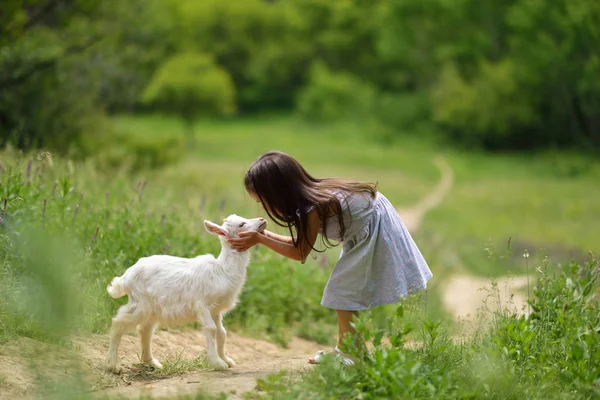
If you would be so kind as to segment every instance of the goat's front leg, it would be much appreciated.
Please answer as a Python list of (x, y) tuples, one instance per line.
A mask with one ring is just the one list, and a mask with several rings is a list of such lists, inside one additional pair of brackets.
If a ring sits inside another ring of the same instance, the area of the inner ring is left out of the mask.
[(216, 370), (224, 370), (228, 369), (228, 364), (219, 357), (216, 346), (215, 339), (217, 328), (215, 323), (212, 318), (210, 311), (204, 307), (198, 307), (198, 317), (203, 326), (203, 330), (206, 338), (207, 346), (207, 356), (210, 366)]
[(227, 363), (231, 367), (235, 366), (235, 361), (226, 354), (224, 349), (227, 333), (222, 323), (222, 315), (219, 311), (219, 313), (213, 313), (212, 316), (214, 322), (216, 326), (216, 335), (217, 349), (219, 357)]

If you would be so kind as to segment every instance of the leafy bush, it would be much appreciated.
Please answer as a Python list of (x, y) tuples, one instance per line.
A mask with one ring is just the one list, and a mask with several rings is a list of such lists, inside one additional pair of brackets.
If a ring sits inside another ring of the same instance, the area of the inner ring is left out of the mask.
[(438, 84), (432, 91), (433, 115), (435, 122), (451, 130), (453, 137), (460, 143), (477, 146), (496, 147), (502, 143), (511, 142), (528, 141), (522, 137), (526, 128), (531, 127), (536, 121), (537, 116), (533, 108), (534, 104), (531, 98), (520, 94), (522, 83), (517, 79), (515, 66), (510, 61), (504, 61), (493, 65), (484, 61), (481, 65), (478, 74), (471, 83), (464, 80), (455, 66), (449, 64), (443, 69)]
[(369, 117), (373, 110), (376, 92), (375, 88), (369, 84), (350, 74), (343, 72), (332, 72), (323, 62), (315, 62), (311, 67), (309, 84), (300, 92), (297, 105), (298, 111), (303, 118), (313, 122), (329, 122), (339, 120), (358, 120)]
[[(250, 398), (304, 399), (309, 398), (350, 398), (373, 399), (402, 398), (438, 398), (461, 399), (467, 398), (530, 399), (564, 398), (570, 399), (595, 398), (600, 394), (600, 329), (598, 315), (598, 275), (600, 263), (593, 259), (584, 265), (572, 264), (556, 273), (550, 273), (547, 260), (538, 270), (537, 283), (530, 305), (533, 311), (530, 317), (520, 316), (508, 310), (494, 314), (488, 326), (480, 326), (472, 336), (451, 338), (442, 324), (421, 320), (416, 342), (407, 342), (407, 335), (412, 329), (403, 322), (405, 311), (402, 306), (398, 307), (396, 316), (389, 319), (387, 327), (375, 330), (366, 312), (355, 322), (359, 340), (346, 340), (349, 353), (360, 362), (349, 368), (330, 356), (324, 364), (306, 374), (301, 381), (284, 374), (275, 375), (259, 381), (260, 393)], [(372, 343), (372, 348), (368, 351), (355, 343)]]
[(212, 56), (192, 53), (186, 53), (174, 56), (166, 61), (157, 71), (149, 85), (143, 93), (143, 101), (155, 106), (157, 110), (177, 115), (185, 121), (189, 129), (192, 130), (194, 120), (201, 116), (224, 115), (234, 114), (235, 108), (235, 88), (232, 81), (227, 72), (214, 63)]
[[(8, 2), (0, 19), (0, 146), (9, 142), (23, 149), (48, 145), (66, 152), (94, 124), (89, 121), (99, 110), (117, 113), (153, 109), (176, 113), (190, 123), (198, 115), (229, 113), (234, 104), (244, 113), (295, 108), (312, 121), (370, 117), (376, 129), (385, 128), (388, 140), (407, 131), (419, 137), (426, 130), (442, 131), (452, 143), (485, 149), (594, 148), (600, 143), (599, 78), (600, 62), (596, 49), (600, 40), (600, 4), (595, 0), (515, 1), (489, 1), (401, 0), (391, 2), (382, 0), (299, 0), (277, 1), (247, 0), (133, 0), (119, 3), (94, 0), (50, 1)], [(152, 95), (142, 96), (153, 75), (179, 58), (160, 79), (155, 75)], [(207, 65), (204, 82), (188, 70)], [(374, 98), (376, 93), (386, 93), (380, 101)]]
[(83, 131), (92, 127), (90, 119), (95, 115), (94, 91), (90, 92), (90, 87), (75, 86), (69, 81), (74, 75), (86, 80), (87, 71), (78, 71), (74, 64), (77, 59), (62, 58), (61, 54), (65, 51), (60, 35), (47, 29), (39, 29), (5, 47), (0, 44), (0, 137), (0, 147), (10, 144), (25, 149), (47, 147), (65, 152), (76, 142)]
[[(281, 330), (282, 326), (293, 327), (298, 321), (306, 324), (310, 322), (322, 323), (324, 322), (335, 323), (335, 316), (332, 311), (320, 306), (321, 289), (306, 290), (306, 285), (315, 285), (319, 286), (327, 280), (329, 272), (314, 265), (293, 266), (293, 262), (278, 255), (269, 252), (262, 255), (259, 261), (250, 266), (248, 270), (248, 281), (240, 298), (241, 307), (234, 310), (227, 318), (237, 326), (243, 327), (247, 331), (257, 334), (267, 333), (272, 339), (282, 344), (286, 343), (287, 339), (284, 335), (293, 332)], [(332, 340), (330, 335), (327, 342)], [(327, 340), (321, 336), (322, 341)]]
[(208, 53), (214, 55), (216, 62), (223, 67), (232, 78), (242, 107), (253, 101), (260, 102), (249, 87), (250, 63), (261, 50), (263, 46), (278, 38), (277, 33), (272, 31), (271, 27), (276, 21), (277, 16), (272, 13), (275, 6), (259, 0), (234, 0), (225, 2), (217, 0), (195, 1), (180, 1), (176, 0), (172, 2), (176, 14), (181, 37), (186, 39), (182, 44), (183, 50), (199, 48)]
[[(25, 160), (6, 152), (0, 178), (0, 281), (0, 341), (19, 335), (41, 339), (59, 338), (66, 332), (86, 333), (106, 330), (115, 311), (126, 299), (113, 300), (106, 293), (106, 286), (114, 276), (120, 275), (142, 256), (165, 253), (187, 257), (208, 253), (217, 254), (220, 249), (219, 240), (205, 232), (198, 218), (196, 205), (192, 210), (174, 202), (186, 197), (162, 187), (153, 197), (148, 187), (155, 186), (153, 181), (136, 181), (110, 170), (96, 170), (92, 164), (65, 163), (44, 152), (34, 159)], [(310, 263), (297, 268), (277, 257), (259, 252), (253, 255), (241, 303), (228, 318), (227, 326), (271, 337), (285, 345), (289, 327), (306, 321), (333, 322), (334, 315), (319, 305), (320, 294), (327, 278), (325, 271)], [(224, 202), (207, 198), (200, 207), (207, 218), (220, 218), (227, 214)], [(246, 207), (233, 204), (236, 212), (243, 213)], [(202, 190), (201, 186), (195, 185), (195, 190)]]
[(586, 265), (570, 264), (559, 274), (549, 271), (546, 265), (538, 270), (538, 280), (534, 291), (535, 296), (530, 305), (532, 310), (530, 317), (504, 317), (499, 320), (498, 326), (491, 337), (495, 345), (494, 350), (510, 363), (515, 372), (533, 382), (540, 377), (544, 378), (543, 383), (549, 385), (553, 381), (574, 393), (578, 393), (585, 397), (600, 395), (598, 380), (600, 376), (600, 321), (598, 317), (598, 274), (600, 270), (600, 262), (593, 260)]
[(182, 137), (171, 135), (160, 136), (156, 135), (136, 136), (114, 130), (107, 130), (101, 134), (82, 137), (81, 143), (87, 154), (91, 154), (90, 160), (101, 168), (116, 169), (126, 169), (133, 172), (158, 168), (181, 161), (182, 156), (185, 152), (185, 143)]

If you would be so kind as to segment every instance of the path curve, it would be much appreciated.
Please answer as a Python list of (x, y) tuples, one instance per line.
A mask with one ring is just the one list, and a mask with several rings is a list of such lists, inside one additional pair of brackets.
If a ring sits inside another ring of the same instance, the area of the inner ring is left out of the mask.
[[(442, 299), (445, 310), (457, 318), (464, 318), (475, 317), (478, 312), (485, 310), (489, 311), (510, 310), (519, 313), (526, 313), (527, 297), (522, 293), (524, 288), (527, 288), (527, 277), (500, 277), (494, 280), (495, 286), (490, 279), (465, 274), (450, 276), (445, 283), (443, 289)], [(398, 208), (397, 210), (408, 230), (412, 233), (416, 232), (420, 228), (423, 218), (427, 212), (440, 205), (453, 186), (454, 180), (454, 175), (451, 168), (441, 155), (432, 160), (440, 172), (440, 180), (433, 190), (412, 207)]]
[(440, 204), (451, 189), (453, 185), (454, 177), (453, 171), (443, 156), (438, 156), (433, 161), (440, 172), (440, 180), (432, 192), (425, 196), (415, 205), (411, 207), (399, 208), (397, 210), (407, 228), (412, 234), (420, 228), (422, 220), (426, 213)]

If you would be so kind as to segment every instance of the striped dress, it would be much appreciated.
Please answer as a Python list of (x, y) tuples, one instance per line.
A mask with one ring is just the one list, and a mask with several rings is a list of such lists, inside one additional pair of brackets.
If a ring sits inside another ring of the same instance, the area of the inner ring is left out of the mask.
[(329, 239), (342, 242), (342, 251), (325, 288), (321, 304), (331, 309), (353, 311), (365, 310), (379, 305), (396, 303), (410, 294), (424, 289), (432, 274), (426, 262), (394, 207), (383, 194), (378, 192), (373, 200), (368, 194), (340, 192), (336, 193), (342, 207), (346, 231), (342, 238), (337, 215), (326, 220), (327, 235)]

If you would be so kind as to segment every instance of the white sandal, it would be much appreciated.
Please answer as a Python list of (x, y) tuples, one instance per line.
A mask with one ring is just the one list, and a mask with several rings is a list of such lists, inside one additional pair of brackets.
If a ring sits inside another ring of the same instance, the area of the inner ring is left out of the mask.
[[(338, 346), (336, 346), (334, 350), (334, 351), (336, 358), (340, 359), (344, 365), (355, 365), (355, 362), (346, 355), (339, 350)], [(312, 359), (309, 359), (309, 363), (314, 364), (319, 364), (321, 361), (322, 357), (326, 355), (327, 354), (325, 350), (319, 350)]]

